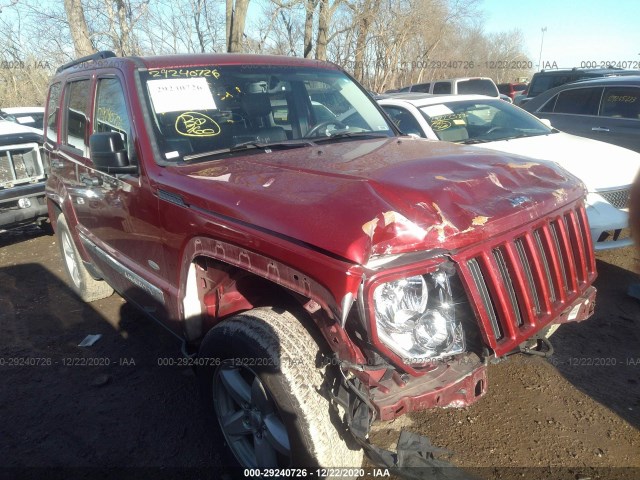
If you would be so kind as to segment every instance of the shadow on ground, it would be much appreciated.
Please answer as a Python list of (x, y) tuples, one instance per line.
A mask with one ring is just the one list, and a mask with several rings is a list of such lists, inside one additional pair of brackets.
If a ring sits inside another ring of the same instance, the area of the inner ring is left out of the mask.
[[(219, 473), (221, 446), (213, 445), (206, 427), (193, 372), (189, 367), (161, 365), (164, 359), (180, 359), (180, 343), (168, 332), (132, 308), (116, 295), (90, 305), (82, 303), (59, 279), (40, 264), (28, 263), (0, 268), (0, 409), (4, 421), (0, 422), (0, 478), (45, 478), (60, 467), (63, 478), (74, 478), (73, 473), (88, 468), (86, 478), (94, 478), (114, 468), (152, 467), (154, 474), (174, 468), (190, 468)], [(101, 338), (92, 346), (82, 348), (77, 345), (89, 334), (102, 334)], [(110, 318), (119, 319), (117, 325), (112, 325), (93, 305)], [(135, 476), (146, 479), (145, 470), (139, 470)], [(198, 473), (197, 478), (209, 477)]]
[(598, 289), (595, 315), (590, 319), (578, 324), (563, 325), (551, 339), (556, 352), (551, 360), (557, 368), (572, 384), (595, 400), (609, 408), (637, 428), (640, 428), (640, 301), (627, 295), (627, 286), (640, 281), (635, 273), (605, 262), (597, 260), (598, 279), (595, 284)]

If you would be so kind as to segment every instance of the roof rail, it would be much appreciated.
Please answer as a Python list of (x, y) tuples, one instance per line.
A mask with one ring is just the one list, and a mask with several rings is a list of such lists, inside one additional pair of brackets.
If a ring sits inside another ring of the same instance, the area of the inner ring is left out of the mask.
[(90, 61), (94, 61), (109, 58), (115, 57), (117, 56), (114, 52), (110, 51), (100, 51), (93, 54), (86, 56), (80, 58), (67, 63), (59, 67), (56, 71), (57, 74), (67, 69), (76, 65)]

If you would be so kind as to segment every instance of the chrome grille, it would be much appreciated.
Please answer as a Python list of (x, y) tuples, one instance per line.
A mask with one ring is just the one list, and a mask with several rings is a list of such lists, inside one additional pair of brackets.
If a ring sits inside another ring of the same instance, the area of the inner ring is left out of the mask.
[(460, 268), (473, 298), (479, 320), (491, 347), (500, 355), (511, 351), (528, 338), (530, 330), (546, 325), (577, 299), (595, 278), (595, 261), (584, 208), (580, 206), (552, 217), (546, 222), (516, 233), (509, 238), (503, 238), (482, 251), (468, 254), (460, 263)]
[(38, 180), (44, 177), (42, 164), (40, 158), (38, 146), (34, 143), (33, 146), (28, 146), (6, 147), (0, 150), (0, 186), (4, 186)]
[(616, 208), (621, 209), (628, 208), (630, 200), (630, 188), (623, 188), (625, 189), (612, 190), (604, 192), (596, 192), (600, 195), (608, 202)]

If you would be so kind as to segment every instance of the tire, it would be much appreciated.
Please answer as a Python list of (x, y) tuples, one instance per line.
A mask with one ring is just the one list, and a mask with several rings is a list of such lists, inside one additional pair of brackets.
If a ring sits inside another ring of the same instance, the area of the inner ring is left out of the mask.
[(64, 215), (60, 213), (57, 219), (57, 235), (61, 253), (62, 260), (69, 280), (68, 285), (83, 301), (90, 302), (108, 297), (113, 294), (113, 289), (104, 281), (94, 279), (87, 270), (84, 265), (72, 237)]
[(198, 368), (198, 378), (206, 410), (214, 414), (226, 442), (238, 463), (245, 468), (319, 468), (344, 467), (361, 468), (364, 453), (356, 446), (348, 446), (347, 442), (355, 444), (323, 392), (323, 372), (314, 365), (319, 348), (316, 342), (292, 313), (265, 307), (245, 312), (225, 321), (208, 332), (200, 348), (200, 363), (208, 366)]

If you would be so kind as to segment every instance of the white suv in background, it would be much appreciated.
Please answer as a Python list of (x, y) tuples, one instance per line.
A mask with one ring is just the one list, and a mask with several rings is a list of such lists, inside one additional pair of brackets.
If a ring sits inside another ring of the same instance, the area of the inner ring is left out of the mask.
[(8, 107), (0, 109), (0, 119), (7, 120), (24, 126), (33, 128), (38, 130), (41, 135), (43, 130), (44, 107)]
[(416, 84), (393, 91), (387, 93), (396, 93), (413, 92), (437, 94), (451, 94), (455, 95), (462, 94), (471, 94), (484, 95), (497, 98), (501, 98), (498, 88), (494, 81), (490, 78), (486, 77), (461, 77), (452, 79), (436, 80), (431, 82)]
[(0, 119), (0, 231), (32, 223), (38, 223), (43, 229), (48, 230), (49, 225), (47, 207), (45, 199), (45, 172), (43, 166), (41, 150), (42, 146), (42, 133), (35, 129)]

